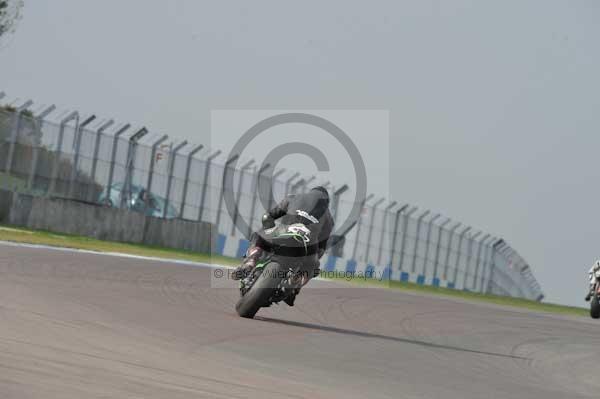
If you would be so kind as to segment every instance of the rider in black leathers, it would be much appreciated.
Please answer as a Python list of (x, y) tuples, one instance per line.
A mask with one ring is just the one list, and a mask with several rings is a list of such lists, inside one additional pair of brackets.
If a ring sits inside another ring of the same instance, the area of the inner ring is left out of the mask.
[[(328, 241), (333, 230), (334, 223), (333, 218), (329, 210), (329, 195), (325, 188), (318, 186), (306, 193), (287, 196), (275, 207), (267, 212), (262, 219), (264, 229), (252, 235), (250, 245), (247, 251), (245, 260), (242, 265), (235, 270), (232, 275), (232, 279), (239, 279), (251, 272), (264, 251), (274, 252), (275, 256), (285, 257), (288, 263), (290, 259), (302, 264), (304, 269), (312, 271), (306, 274), (307, 278), (302, 281), (302, 285), (306, 284), (311, 278), (319, 274), (319, 260), (325, 253)], [(281, 219), (281, 225), (291, 225), (300, 223), (310, 231), (308, 245), (298, 245), (284, 248), (273, 244), (268, 233), (269, 229), (274, 228), (276, 219)], [(293, 297), (287, 304), (293, 305)]]

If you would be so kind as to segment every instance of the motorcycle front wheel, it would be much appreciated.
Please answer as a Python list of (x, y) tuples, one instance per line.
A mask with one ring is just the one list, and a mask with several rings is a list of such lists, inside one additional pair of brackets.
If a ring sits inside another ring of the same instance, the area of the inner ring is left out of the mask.
[(269, 301), (285, 276), (280, 265), (276, 262), (271, 262), (263, 268), (261, 273), (257, 280), (252, 286), (248, 292), (239, 299), (236, 305), (236, 310), (239, 316), (246, 318), (253, 318), (261, 307), (267, 306), (271, 303)]

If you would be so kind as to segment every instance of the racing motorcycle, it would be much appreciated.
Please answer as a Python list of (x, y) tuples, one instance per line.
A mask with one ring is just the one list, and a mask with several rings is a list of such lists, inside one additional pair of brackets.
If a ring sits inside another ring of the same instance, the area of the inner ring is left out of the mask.
[(298, 223), (290, 225), (280, 225), (270, 229), (262, 230), (262, 234), (272, 245), (271, 250), (265, 251), (253, 270), (239, 281), (240, 298), (235, 307), (239, 316), (247, 318), (253, 318), (261, 307), (268, 307), (283, 301), (288, 302), (293, 300), (306, 281), (306, 274), (313, 271), (307, 271), (299, 257), (279, 256), (280, 248), (303, 248), (307, 252), (307, 246), (310, 241), (310, 231), (303, 225)]

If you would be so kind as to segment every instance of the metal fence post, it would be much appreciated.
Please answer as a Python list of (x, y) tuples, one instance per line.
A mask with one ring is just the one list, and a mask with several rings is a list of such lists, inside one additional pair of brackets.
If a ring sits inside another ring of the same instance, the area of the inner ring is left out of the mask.
[(202, 192), (200, 201), (199, 210), (198, 221), (202, 221), (203, 212), (205, 204), (206, 193), (208, 189), (208, 182), (211, 163), (214, 158), (221, 154), (221, 150), (217, 150), (217, 151), (208, 157), (205, 162)]
[(448, 218), (445, 221), (438, 226), (438, 235), (435, 254), (434, 263), (433, 279), (437, 279), (438, 277), (439, 263), (439, 258), (441, 246), (441, 241), (443, 229), (451, 220), (452, 219)]
[(426, 276), (428, 267), (427, 268), (428, 262), (427, 263), (428, 258), (430, 245), (431, 235), (431, 231), (433, 223), (441, 216), (439, 213), (429, 220), (428, 225), (428, 229), (426, 235), (426, 243), (425, 241), (426, 248), (424, 257), (423, 270), (423, 276)]
[(34, 118), (35, 134), (35, 141), (33, 149), (33, 157), (29, 175), (28, 180), (28, 184), (27, 186), (29, 190), (32, 190), (34, 184), (35, 176), (37, 170), (37, 166), (39, 157), (39, 150), (41, 143), (41, 139), (43, 134), (41, 128), (44, 118), (56, 109), (56, 105), (52, 105), (48, 107)]
[(261, 186), (260, 181), (262, 175), (266, 170), (270, 168), (271, 164), (266, 162), (255, 174), (255, 179), (254, 183), (250, 213), (248, 224), (247, 236), (249, 239), (253, 231), (253, 225), (255, 214), (256, 203), (258, 196), (258, 192)]
[(414, 273), (416, 269), (416, 265), (417, 253), (419, 247), (421, 226), (423, 218), (430, 214), (430, 210), (427, 210), (417, 218), (417, 225), (415, 239), (414, 251), (413, 256), (411, 268), (411, 273)]
[(398, 268), (399, 272), (403, 270), (404, 257), (405, 251), (406, 241), (408, 222), (409, 217), (419, 209), (415, 206), (403, 215), (402, 234), (402, 238), (400, 252), (400, 258)]
[(151, 151), (151, 156), (148, 175), (146, 186), (146, 190), (150, 193), (152, 192), (153, 178), (155, 166), (157, 160), (156, 159), (157, 154), (156, 154), (158, 146), (168, 139), (168, 135), (165, 134), (158, 139), (152, 144)]
[(535, 278), (533, 274), (529, 265), (525, 263), (522, 267), (520, 272), (523, 278), (523, 282), (525, 282), (529, 289), (528, 291), (530, 296), (537, 301), (543, 300), (543, 293), (539, 284)]
[(92, 115), (78, 125), (76, 129), (75, 134), (73, 145), (74, 151), (74, 157), (69, 184), (68, 195), (69, 198), (72, 197), (74, 183), (78, 173), (81, 142), (81, 138), (83, 130), (89, 123), (96, 119), (96, 115)]
[(482, 239), (480, 239), (476, 256), (476, 264), (472, 287), (473, 291), (476, 291), (478, 275), (480, 267), (481, 255), (482, 247), (484, 243), (490, 236), (490, 234), (486, 234)]
[(244, 175), (245, 171), (252, 165), (256, 162), (253, 158), (249, 161), (240, 168), (240, 176), (238, 182), (237, 193), (237, 197), (235, 201), (236, 205), (234, 210), (234, 214), (232, 218), (232, 224), (231, 235), (234, 236), (235, 232), (236, 225), (239, 213), (239, 207), (240, 201), (242, 194)]
[(377, 261), (377, 265), (381, 265), (381, 260), (383, 249), (384, 235), (386, 230), (388, 215), (390, 211), (397, 203), (397, 201), (393, 201), (384, 209), (383, 213), (382, 222), (382, 239), (379, 248)]
[(305, 186), (306, 179), (302, 178), (294, 184), (292, 185), (290, 194), (297, 194), (300, 186)]
[[(272, 188), (276, 180), (276, 178), (286, 171), (286, 168), (282, 168), (272, 175), (270, 183)], [(274, 196), (273, 190), (271, 187), (271, 192), (269, 196), (268, 203), (267, 211), (271, 210), (273, 207), (274, 199), (275, 201)]]
[(173, 177), (174, 177), (174, 173), (176, 158), (178, 151), (186, 145), (189, 141), (185, 140), (173, 148), (170, 152), (169, 174), (168, 175), (167, 185), (165, 197), (165, 201), (162, 218), (166, 218), (169, 205), (170, 201), (171, 190)]
[(448, 281), (448, 270), (450, 266), (449, 264), (449, 260), (452, 249), (452, 244), (456, 229), (458, 229), (462, 224), (458, 221), (451, 229), (449, 232), (449, 237), (447, 250), (445, 258), (444, 266), (444, 270), (442, 276), (444, 280)]
[(369, 257), (373, 230), (376, 212), (378, 206), (384, 201), (385, 201), (385, 198), (381, 198), (375, 202), (371, 207), (372, 210), (367, 238), (365, 257), (365, 260), (368, 264), (369, 260)]
[(495, 269), (494, 252), (498, 250), (501, 246), (505, 245), (505, 241), (503, 239), (499, 239), (491, 245), (490, 258), (490, 274), (488, 279), (488, 283), (486, 289), (486, 293), (492, 293), (492, 290), (491, 286), (493, 285)]
[(497, 239), (496, 237), (491, 237), (487, 243), (485, 244), (484, 249), (482, 268), (480, 278), (480, 291), (481, 293), (485, 293), (485, 281), (486, 267), (490, 264), (489, 260), (491, 249), (491, 245), (489, 244), (493, 244)]
[(349, 185), (345, 184), (333, 192), (333, 198), (332, 215), (334, 222), (337, 220), (337, 217), (339, 206), (341, 195), (349, 189)]
[(96, 131), (96, 135), (94, 144), (92, 164), (90, 175), (92, 180), (95, 181), (96, 177), (96, 173), (98, 160), (99, 151), (101, 138), (103, 133), (106, 129), (114, 124), (114, 120), (110, 119), (99, 127)]
[(469, 236), (468, 247), (467, 257), (466, 261), (464, 274), (463, 289), (466, 289), (467, 287), (468, 276), (470, 267), (471, 261), (473, 257), (473, 242), (474, 244), (476, 238), (482, 234), (482, 231), (480, 231), (470, 237)]
[(126, 171), (124, 183), (121, 191), (120, 200), (120, 209), (124, 208), (126, 203), (128, 208), (131, 200), (131, 188), (132, 182), (135, 163), (135, 159), (137, 148), (138, 141), (144, 136), (148, 134), (148, 130), (144, 127), (143, 127), (135, 133), (129, 138), (128, 143), (128, 151), (125, 171)]
[(460, 233), (459, 238), (457, 256), (455, 264), (455, 268), (453, 278), (453, 284), (456, 285), (456, 282), (458, 270), (460, 262), (462, 245), (463, 238), (466, 233), (472, 229), (471, 227), (467, 227)]
[(220, 228), (221, 209), (224, 198), (225, 184), (227, 174), (230, 164), (235, 161), (239, 158), (239, 154), (237, 154), (232, 156), (229, 160), (227, 160), (224, 166), (222, 178), (221, 187), (218, 206), (217, 211), (215, 226), (218, 232)]
[(307, 186), (315, 180), (316, 180), (316, 176), (314, 175), (309, 178), (309, 179), (305, 181), (302, 192), (305, 193), (309, 187)]
[[(395, 213), (395, 217), (393, 230), (391, 244), (390, 258), (389, 262), (390, 268), (390, 273), (394, 272), (392, 267), (394, 260), (394, 256), (396, 252), (395, 250), (397, 238), (398, 229), (401, 213), (405, 211), (409, 206), (409, 204), (405, 204), (399, 208)], [(392, 277), (390, 274), (390, 279)]]
[[(495, 251), (493, 259), (494, 259), (494, 279), (493, 283), (497, 290), (501, 291), (507, 295), (511, 295), (509, 291), (505, 287), (503, 280), (510, 279), (512, 282), (511, 276), (508, 276), (502, 267), (498, 269), (496, 265), (496, 261), (497, 257), (501, 257), (505, 259), (505, 261), (510, 262), (512, 261), (511, 255), (512, 253), (512, 248), (508, 244), (504, 242), (498, 247), (497, 251)], [(501, 275), (505, 279), (497, 279), (496, 274)]]
[(116, 159), (116, 155), (119, 137), (127, 130), (130, 128), (131, 124), (126, 124), (119, 129), (113, 136), (113, 141), (111, 153), (111, 160), (109, 169), (109, 173), (106, 190), (105, 201), (105, 205), (115, 206), (117, 204), (112, 204), (110, 197), (113, 181), (115, 163)]
[(370, 194), (362, 201), (361, 206), (361, 212), (358, 219), (357, 223), (357, 227), (355, 243), (353, 250), (352, 259), (356, 261), (356, 255), (360, 237), (360, 233), (362, 222), (362, 211), (363, 211), (366, 204), (374, 195), (375, 194)]
[(27, 100), (25, 103), (18, 107), (14, 113), (13, 117), (13, 121), (11, 134), (9, 144), (9, 149), (5, 169), (5, 173), (9, 176), (12, 168), (15, 147), (20, 127), (21, 115), (25, 111), (33, 104), (33, 100)]
[(287, 197), (288, 193), (289, 195), (289, 190), (291, 182), (295, 179), (300, 176), (300, 173), (296, 173), (286, 180), (285, 186), (285, 190), (284, 197)]
[(188, 189), (190, 172), (191, 168), (191, 163), (194, 155), (201, 150), (205, 146), (201, 145), (198, 145), (189, 152), (187, 159), (186, 168), (184, 181), (184, 185), (182, 195), (182, 200), (179, 213), (179, 218), (183, 218), (184, 213), (185, 209), (185, 205), (187, 200)]
[(48, 194), (54, 194), (56, 187), (56, 181), (58, 178), (58, 172), (60, 164), (60, 159), (62, 151), (62, 146), (64, 135), (64, 131), (67, 123), (74, 119), (78, 120), (76, 124), (77, 126), (79, 119), (79, 113), (76, 111), (74, 111), (64, 118), (62, 120), (60, 124), (59, 134), (56, 145), (54, 155), (55, 159), (54, 160), (51, 176), (51, 180), (48, 192)]

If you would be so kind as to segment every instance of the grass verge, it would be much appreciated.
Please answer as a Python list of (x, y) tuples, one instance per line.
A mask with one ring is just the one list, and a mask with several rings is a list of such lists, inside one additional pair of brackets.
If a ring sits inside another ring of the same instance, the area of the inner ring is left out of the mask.
[[(216, 255), (212, 255), (182, 250), (128, 243), (111, 242), (85, 237), (19, 228), (15, 228), (10, 226), (0, 225), (0, 241), (5, 241), (43, 245), (88, 250), (102, 252), (114, 252), (135, 255), (171, 259), (177, 259), (232, 266), (236, 266), (240, 263), (238, 259)], [(589, 316), (589, 309), (532, 301), (523, 299), (477, 293), (396, 281), (353, 278), (338, 277), (333, 280), (343, 280), (353, 284), (381, 287), (426, 293), (489, 303), (546, 312), (583, 316)]]
[(343, 277), (338, 277), (333, 279), (349, 281), (350, 283), (410, 291), (426, 293), (463, 299), (467, 300), (484, 302), (501, 305), (528, 309), (538, 311), (562, 314), (585, 316), (589, 316), (589, 309), (548, 303), (542, 303), (526, 299), (516, 298), (458, 290), (440, 287), (436, 287), (407, 282), (388, 280), (381, 281), (374, 279), (355, 278), (350, 280)]
[(194, 252), (190, 251), (138, 244), (104, 241), (92, 238), (51, 232), (12, 227), (4, 225), (0, 225), (0, 241), (5, 241), (52, 246), (67, 248), (80, 249), (101, 252), (115, 252), (133, 255), (172, 259), (178, 259), (198, 262), (228, 265), (236, 265), (240, 262), (233, 258)]

